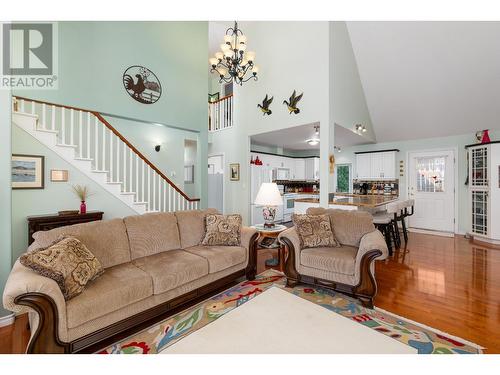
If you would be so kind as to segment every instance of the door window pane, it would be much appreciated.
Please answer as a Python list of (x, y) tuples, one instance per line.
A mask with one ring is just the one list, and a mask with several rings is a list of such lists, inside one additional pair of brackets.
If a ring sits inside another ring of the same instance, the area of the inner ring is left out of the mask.
[(422, 157), (416, 159), (416, 164), (417, 188), (417, 192), (444, 192), (444, 185), (446, 157), (442, 156), (440, 157)]
[(338, 165), (337, 168), (337, 192), (349, 192), (350, 182), (350, 170), (349, 165)]

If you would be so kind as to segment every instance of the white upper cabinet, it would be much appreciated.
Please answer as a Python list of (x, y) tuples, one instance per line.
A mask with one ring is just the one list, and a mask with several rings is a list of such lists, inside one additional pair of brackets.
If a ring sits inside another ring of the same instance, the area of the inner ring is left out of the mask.
[(387, 151), (383, 152), (379, 152), (358, 154), (356, 156), (356, 177), (359, 179), (382, 180), (391, 180), (396, 178), (396, 151)]
[(305, 174), (306, 160), (304, 159), (295, 159), (295, 168), (293, 176), (293, 179), (298, 180), (304, 180), (305, 178)]

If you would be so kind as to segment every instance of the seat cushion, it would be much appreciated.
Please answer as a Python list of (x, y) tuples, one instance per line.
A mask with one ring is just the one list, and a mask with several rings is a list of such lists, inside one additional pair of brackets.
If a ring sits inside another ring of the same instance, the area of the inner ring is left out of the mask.
[(181, 245), (180, 247), (184, 249), (190, 247), (199, 245), (203, 238), (205, 233), (205, 216), (208, 214), (216, 214), (218, 210), (211, 208), (204, 210), (196, 210), (180, 211), (174, 212), (177, 218), (180, 236)]
[(208, 274), (208, 261), (204, 258), (182, 250), (173, 250), (161, 253), (147, 257), (138, 259), (134, 261), (135, 265), (147, 273), (152, 277), (153, 287), (153, 293), (156, 295), (163, 293)]
[(180, 240), (176, 217), (174, 213), (150, 213), (148, 214), (131, 216), (123, 218), (127, 229), (130, 245), (131, 256), (132, 260), (160, 253), (166, 251), (180, 248)]
[(70, 236), (76, 238), (83, 243), (100, 262), (103, 267), (106, 268), (131, 261), (130, 254), (129, 242), (125, 225), (122, 218), (104, 221), (97, 221), (57, 228), (47, 231), (42, 231), (36, 232), (33, 236), (35, 242), (31, 244), (27, 251), (30, 251), (42, 247), (48, 247), (61, 236)]
[(348, 246), (343, 246), (339, 247), (325, 247), (305, 249), (300, 252), (300, 261), (302, 265), (308, 267), (326, 271), (348, 275), (355, 275), (355, 263), (357, 251), (357, 248)]
[(153, 292), (152, 279), (150, 275), (135, 266), (131, 263), (125, 263), (107, 269), (104, 274), (87, 286), (83, 293), (68, 301), (66, 307), (68, 328), (73, 328), (91, 320), (105, 315), (151, 296)]
[(246, 261), (246, 254), (247, 252), (245, 248), (238, 246), (203, 246), (196, 246), (185, 249), (188, 252), (204, 258), (208, 261), (209, 273), (215, 273)]

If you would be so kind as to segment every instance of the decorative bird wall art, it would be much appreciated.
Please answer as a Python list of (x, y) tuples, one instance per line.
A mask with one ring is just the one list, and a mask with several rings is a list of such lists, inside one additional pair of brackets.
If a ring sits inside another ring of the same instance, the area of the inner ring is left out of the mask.
[(283, 104), (286, 104), (290, 114), (295, 113), (293, 114), (297, 114), (300, 113), (300, 109), (297, 106), (298, 102), (302, 99), (303, 93), (297, 96), (296, 94), (296, 90), (294, 90), (288, 101), (286, 100), (283, 101)]
[(264, 117), (266, 115), (270, 115), (272, 114), (272, 110), (269, 109), (269, 107), (273, 100), (273, 97), (272, 97), (268, 99), (268, 94), (266, 94), (266, 95), (262, 103), (263, 104), (257, 104), (257, 107), (259, 107), (263, 113)]

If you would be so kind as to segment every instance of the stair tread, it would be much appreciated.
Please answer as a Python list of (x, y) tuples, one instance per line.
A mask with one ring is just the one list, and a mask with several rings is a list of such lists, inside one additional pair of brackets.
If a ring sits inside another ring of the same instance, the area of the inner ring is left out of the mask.
[(98, 173), (109, 173), (108, 171), (102, 170), (91, 170), (91, 172)]
[(148, 202), (145, 202), (138, 201), (134, 202), (134, 204), (148, 204)]
[(106, 182), (108, 184), (113, 184), (117, 185), (120, 184), (121, 186), (122, 182), (110, 181)]
[(89, 161), (94, 161), (94, 159), (92, 158), (85, 158), (75, 157), (74, 160)]
[(51, 133), (56, 134), (60, 133), (59, 132), (55, 130), (40, 128), (38, 126), (35, 130), (37, 131)]
[(56, 146), (65, 147), (77, 148), (78, 147), (77, 145), (63, 144), (57, 143)]

